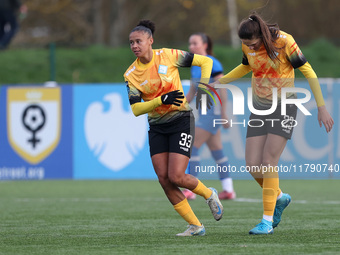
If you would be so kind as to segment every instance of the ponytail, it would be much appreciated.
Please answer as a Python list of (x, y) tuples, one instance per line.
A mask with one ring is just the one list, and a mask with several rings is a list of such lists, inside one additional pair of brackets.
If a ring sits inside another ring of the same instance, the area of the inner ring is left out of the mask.
[(265, 48), (268, 55), (273, 61), (278, 60), (277, 52), (281, 49), (275, 46), (275, 42), (278, 38), (279, 34), (279, 26), (276, 24), (269, 24), (264, 21), (258, 14), (254, 13), (249, 16), (249, 18), (245, 19), (241, 22), (239, 27), (238, 34), (240, 39), (246, 39), (250, 40), (256, 38), (261, 38)]
[(201, 37), (203, 43), (206, 43), (207, 45), (206, 51), (207, 55), (211, 55), (212, 57), (213, 53), (213, 42), (211, 38), (206, 34), (201, 32), (197, 32), (199, 33), (195, 33), (191, 35), (197, 35)]
[(207, 35), (206, 34), (207, 40), (207, 48), (206, 50), (207, 54), (212, 56), (213, 54), (213, 42), (211, 38)]

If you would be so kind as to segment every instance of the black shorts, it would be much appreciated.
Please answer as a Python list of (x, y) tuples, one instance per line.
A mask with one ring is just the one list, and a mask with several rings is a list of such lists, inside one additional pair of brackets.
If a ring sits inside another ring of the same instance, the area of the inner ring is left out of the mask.
[(254, 114), (252, 113), (249, 118), (248, 126), (247, 131), (247, 138), (249, 137), (260, 136), (265, 135), (269, 133), (278, 135), (286, 138), (290, 140), (293, 132), (293, 128), (297, 125), (296, 118), (297, 113), (297, 109), (296, 105), (291, 104), (286, 106), (286, 115), (281, 115), (281, 106), (280, 104), (272, 114), (263, 116)]
[(191, 152), (192, 147), (194, 142), (194, 136), (195, 132), (194, 119), (192, 112), (188, 112), (187, 116), (182, 116), (178, 118), (171, 122), (163, 124), (155, 125), (150, 125), (149, 136), (150, 155), (152, 156), (159, 153), (168, 152), (178, 153), (186, 156), (190, 158)]

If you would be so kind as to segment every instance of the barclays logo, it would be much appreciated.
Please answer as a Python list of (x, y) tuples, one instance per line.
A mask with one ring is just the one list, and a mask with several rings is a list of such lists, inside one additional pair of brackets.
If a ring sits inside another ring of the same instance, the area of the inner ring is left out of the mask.
[[(84, 120), (85, 136), (88, 147), (101, 164), (113, 171), (120, 171), (133, 162), (135, 158), (145, 146), (147, 135), (147, 120), (146, 116), (135, 117), (131, 110), (127, 111), (123, 108), (123, 101), (119, 93), (111, 93), (105, 95), (102, 102), (94, 102), (89, 105), (86, 111)], [(108, 107), (104, 106), (108, 103)]]

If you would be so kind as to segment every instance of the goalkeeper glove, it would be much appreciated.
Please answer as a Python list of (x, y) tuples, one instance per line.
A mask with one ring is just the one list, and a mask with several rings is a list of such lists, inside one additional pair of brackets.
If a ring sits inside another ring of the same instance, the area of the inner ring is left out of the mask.
[(178, 90), (175, 90), (161, 96), (161, 100), (163, 104), (172, 104), (178, 106), (183, 102), (183, 100), (179, 100), (184, 98), (184, 96), (182, 92)]
[(209, 95), (202, 88), (198, 87), (196, 99), (196, 107), (197, 111), (201, 106), (202, 108), (202, 95), (206, 95), (207, 104), (207, 108), (210, 109), (212, 105), (211, 99)]

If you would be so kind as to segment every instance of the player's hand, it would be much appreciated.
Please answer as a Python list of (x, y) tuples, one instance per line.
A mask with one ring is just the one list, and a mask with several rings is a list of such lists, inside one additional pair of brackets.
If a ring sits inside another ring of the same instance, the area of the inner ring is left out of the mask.
[(328, 112), (325, 106), (325, 105), (318, 107), (318, 119), (320, 127), (322, 127), (322, 122), (325, 127), (327, 133), (330, 132), (334, 124), (334, 120), (333, 119)]
[(172, 104), (178, 106), (180, 106), (183, 101), (184, 100), (179, 100), (184, 98), (183, 92), (179, 91), (180, 90), (175, 90), (161, 96), (161, 99), (162, 103), (167, 105)]
[(227, 115), (222, 113), (221, 115), (221, 119), (228, 121), (227, 122), (222, 124), (223, 128), (226, 129), (230, 127), (229, 119)]
[(202, 88), (198, 87), (196, 99), (196, 108), (197, 110), (202, 107), (202, 95), (206, 95), (207, 103), (207, 108), (210, 109), (212, 105), (212, 103), (210, 97)]

